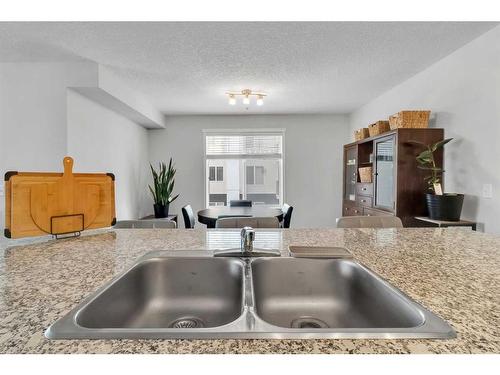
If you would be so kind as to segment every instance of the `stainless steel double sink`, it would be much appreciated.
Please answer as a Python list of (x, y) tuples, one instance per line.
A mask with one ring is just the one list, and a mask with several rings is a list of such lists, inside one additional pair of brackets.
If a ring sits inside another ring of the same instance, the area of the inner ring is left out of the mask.
[(46, 336), (51, 339), (202, 338), (208, 339), (227, 338), (309, 339), (316, 338), (454, 338), (456, 333), (445, 321), (415, 302), (358, 262), (346, 259), (262, 258), (246, 259), (203, 256), (180, 257), (164, 252), (152, 252), (139, 259), (132, 267), (111, 281), (46, 330)]

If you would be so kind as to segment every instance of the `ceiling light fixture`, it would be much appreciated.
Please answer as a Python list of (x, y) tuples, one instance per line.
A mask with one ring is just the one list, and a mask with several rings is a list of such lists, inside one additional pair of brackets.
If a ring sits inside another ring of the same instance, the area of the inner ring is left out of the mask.
[(261, 107), (264, 103), (264, 97), (268, 95), (267, 94), (262, 92), (253, 92), (253, 91), (249, 89), (245, 89), (240, 92), (226, 92), (226, 95), (228, 95), (228, 102), (231, 106), (236, 104), (236, 97), (239, 96), (243, 96), (242, 103), (245, 105), (249, 105), (251, 102), (251, 97), (257, 97), (256, 104)]
[(256, 103), (258, 106), (262, 106), (264, 104), (263, 95), (258, 95), (258, 99), (257, 99)]

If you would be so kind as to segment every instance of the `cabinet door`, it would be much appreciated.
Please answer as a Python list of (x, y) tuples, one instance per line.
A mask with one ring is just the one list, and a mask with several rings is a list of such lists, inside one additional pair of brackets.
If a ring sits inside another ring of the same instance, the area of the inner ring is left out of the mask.
[(343, 212), (342, 216), (362, 216), (363, 214), (363, 210), (361, 207), (357, 206), (345, 206), (345, 204), (343, 208)]
[(363, 215), (366, 216), (394, 216), (393, 212), (392, 214), (391, 212), (378, 210), (364, 207), (363, 210)]
[(349, 201), (355, 201), (356, 186), (357, 176), (357, 146), (355, 145), (344, 149), (344, 200)]
[(374, 205), (376, 207), (393, 210), (395, 209), (395, 156), (395, 137), (393, 135), (374, 141), (375, 167), (375, 172)]

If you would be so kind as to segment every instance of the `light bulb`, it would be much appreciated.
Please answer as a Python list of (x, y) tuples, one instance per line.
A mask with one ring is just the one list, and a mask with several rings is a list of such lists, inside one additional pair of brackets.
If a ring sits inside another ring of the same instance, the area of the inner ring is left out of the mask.
[(248, 105), (250, 104), (250, 99), (248, 95), (244, 95), (246, 96), (243, 98), (243, 104)]
[(236, 99), (234, 95), (232, 94), (230, 95), (229, 96), (229, 105), (235, 105), (236, 103)]
[(264, 104), (264, 100), (262, 95), (259, 95), (257, 100), (256, 103), (258, 106), (262, 106)]

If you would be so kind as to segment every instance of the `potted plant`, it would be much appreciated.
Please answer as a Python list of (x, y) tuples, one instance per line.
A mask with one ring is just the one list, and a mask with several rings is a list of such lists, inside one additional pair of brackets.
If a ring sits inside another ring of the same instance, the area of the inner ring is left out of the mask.
[(436, 164), (434, 153), (452, 140), (454, 138), (449, 138), (429, 145), (416, 141), (411, 141), (411, 143), (417, 144), (422, 146), (426, 149), (420, 153), (416, 158), (419, 168), (431, 173), (424, 178), (431, 193), (426, 193), (426, 200), (429, 216), (432, 219), (450, 221), (459, 221), (460, 219), (464, 196), (463, 194), (449, 193), (443, 193), (441, 184), (442, 176), (444, 170)]
[(174, 178), (176, 171), (172, 163), (172, 158), (170, 158), (168, 169), (164, 162), (159, 163), (159, 171), (156, 171), (150, 163), (150, 166), (153, 177), (153, 187), (149, 184), (149, 188), (153, 197), (154, 203), (154, 212), (156, 218), (164, 218), (168, 216), (169, 210), (169, 205), (180, 195), (178, 194), (174, 196), (172, 194), (174, 188), (175, 180)]

